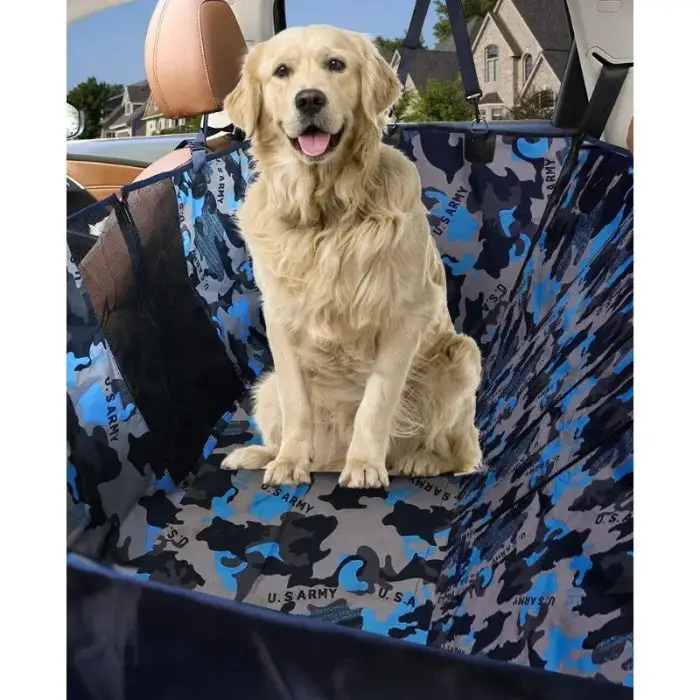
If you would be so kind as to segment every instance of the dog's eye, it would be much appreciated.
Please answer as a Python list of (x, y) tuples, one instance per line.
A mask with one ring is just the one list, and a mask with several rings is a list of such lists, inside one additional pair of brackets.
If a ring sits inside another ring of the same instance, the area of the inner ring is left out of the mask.
[(327, 64), (328, 69), (333, 72), (343, 72), (346, 67), (345, 63), (339, 59), (331, 58)]
[(279, 78), (284, 78), (288, 77), (291, 71), (289, 67), (285, 64), (281, 64), (274, 70), (274, 75)]

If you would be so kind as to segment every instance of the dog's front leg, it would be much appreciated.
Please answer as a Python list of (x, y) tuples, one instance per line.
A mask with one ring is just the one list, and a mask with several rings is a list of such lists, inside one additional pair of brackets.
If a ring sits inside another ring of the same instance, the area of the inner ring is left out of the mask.
[(396, 333), (386, 332), (381, 334), (375, 365), (368, 381), (354, 421), (353, 432), (344, 467), (339, 478), (340, 485), (355, 488), (371, 488), (388, 487), (389, 483), (386, 461), (391, 431), (410, 366), (418, 346), (420, 334), (417, 324), (408, 323)]
[(274, 362), (282, 419), (282, 437), (278, 455), (266, 468), (263, 484), (297, 484), (310, 482), (313, 438), (313, 419), (307, 387), (301, 369), (286, 331), (278, 322), (271, 319), (267, 323), (267, 334)]

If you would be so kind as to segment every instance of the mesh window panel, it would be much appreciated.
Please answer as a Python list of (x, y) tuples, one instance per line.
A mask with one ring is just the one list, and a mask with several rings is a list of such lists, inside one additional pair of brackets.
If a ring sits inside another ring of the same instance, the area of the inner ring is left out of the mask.
[(135, 401), (156, 438), (162, 464), (176, 481), (183, 479), (193, 468), (214, 425), (242, 391), (242, 385), (188, 279), (183, 255), (176, 203), (171, 181), (167, 179), (124, 194), (125, 208), (117, 203), (114, 224), (110, 220), (103, 228), (101, 237), (80, 266), (106, 337)]
[[(221, 416), (243, 392), (243, 386), (189, 280), (184, 257), (175, 196), (171, 180), (167, 179), (124, 194), (124, 201), (129, 221), (128, 235), (136, 282), (139, 327), (136, 336), (139, 346), (136, 401), (155, 433), (162, 438), (162, 448), (168, 470), (177, 479), (185, 476), (195, 464), (207, 439)], [(150, 381), (155, 374), (159, 374), (158, 380)]]
[(118, 227), (116, 212), (119, 203), (116, 197), (110, 197), (105, 201), (89, 206), (68, 219), (67, 234), (67, 243), (76, 264), (80, 264), (97, 242), (104, 229), (108, 227)]

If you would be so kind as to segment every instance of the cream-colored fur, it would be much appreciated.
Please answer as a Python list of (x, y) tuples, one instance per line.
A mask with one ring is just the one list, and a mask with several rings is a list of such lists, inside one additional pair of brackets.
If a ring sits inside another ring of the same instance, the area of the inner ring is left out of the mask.
[[(240, 229), (251, 254), (261, 294), (275, 371), (261, 379), (255, 391), (255, 414), (265, 445), (240, 448), (225, 458), (223, 468), (266, 469), (266, 483), (309, 483), (311, 471), (340, 471), (340, 485), (363, 488), (388, 486), (388, 472), (415, 476), (474, 471), (482, 459), (474, 421), (475, 397), (481, 374), (481, 355), (472, 338), (456, 333), (447, 311), (444, 267), (430, 234), (416, 168), (397, 150), (380, 143), (385, 112), (398, 97), (399, 87), (395, 74), (363, 35), (324, 26), (288, 29), (250, 51), (239, 85), (225, 103), (231, 119), (249, 134), (259, 176), (249, 189), (239, 212)], [(303, 124), (295, 103), (295, 94), (306, 89), (320, 89), (328, 99), (321, 118), (325, 131), (342, 134), (335, 150), (314, 160), (293, 146)], [(344, 71), (329, 71), (329, 58), (343, 61)]]

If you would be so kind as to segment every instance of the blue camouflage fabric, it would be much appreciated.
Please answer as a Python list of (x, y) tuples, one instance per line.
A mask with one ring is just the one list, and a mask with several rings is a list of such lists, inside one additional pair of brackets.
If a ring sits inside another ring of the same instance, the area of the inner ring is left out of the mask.
[(190, 169), (179, 172), (173, 178), (180, 217), (180, 227), (189, 276), (230, 357), (244, 382), (249, 385), (267, 367), (271, 366), (271, 356), (267, 345), (259, 293), (254, 280), (251, 260), (238, 230), (235, 217), (253, 173), (247, 148), (239, 148), (226, 157), (207, 161), (201, 171), (195, 174)]
[[(493, 161), (481, 165), (464, 161), (462, 129), (423, 125), (401, 131), (399, 147), (419, 168), (430, 225), (446, 267), (449, 308), (457, 328), (477, 339), (484, 357), (484, 378), (476, 406), (487, 470), (473, 476), (393, 480), (388, 492), (340, 490), (336, 475), (315, 474), (311, 486), (263, 488), (260, 472), (222, 472), (219, 464), (231, 448), (259, 440), (247, 396), (232, 397), (231, 411), (221, 418), (187, 482), (176, 486), (166, 475), (146, 482), (102, 557), (136, 576), (453, 651), (632, 685), (631, 564), (632, 560), (631, 315), (632, 170), (629, 156), (593, 144), (572, 152), (570, 138), (497, 134)], [(197, 175), (188, 167), (171, 175), (179, 210), (179, 228), (190, 281), (247, 387), (271, 361), (252, 264), (237, 227), (236, 213), (254, 172), (245, 146), (210, 160)], [(576, 157), (572, 179), (564, 189), (554, 190), (565, 160)], [(558, 199), (541, 231), (540, 223), (551, 191)]]
[(156, 457), (151, 433), (137, 408), (108, 348), (88, 297), (83, 287), (80, 273), (69, 251), (67, 265), (67, 355), (68, 533), (69, 544), (81, 553), (94, 554), (108, 537), (116, 537), (121, 522), (153, 479)]
[(477, 406), (477, 423), (482, 432), (486, 473), (464, 482), (439, 587), (439, 609), (431, 627), (430, 642), (440, 646), (569, 673), (594, 676), (632, 685), (632, 172), (630, 156), (587, 145), (579, 153), (572, 176), (527, 259), (484, 364), (485, 380)]
[(296, 487), (266, 487), (261, 484), (262, 472), (233, 473), (219, 469), (222, 459), (234, 446), (259, 440), (247, 412), (240, 407), (223, 419), (220, 434), (206, 445), (199, 469), (183, 495), (182, 490), (162, 488), (143, 497), (122, 528), (116, 560), (136, 570), (137, 575), (300, 615), (305, 615), (425, 644), (434, 607), (435, 589), (449, 533), (450, 517), (459, 488), (457, 478), (398, 480), (389, 493), (343, 489), (337, 485), (337, 474), (314, 474), (313, 484)]
[(474, 164), (464, 159), (463, 132), (439, 125), (402, 130), (399, 147), (417, 167), (423, 188), (423, 197), (432, 231), (441, 253), (446, 272), (449, 308), (457, 329), (476, 339), (485, 357), (488, 353), (489, 344), (499, 326), (503, 310), (508, 301), (543, 214), (548, 197), (558, 178), (570, 146), (570, 139), (562, 137), (498, 135), (492, 162)]

